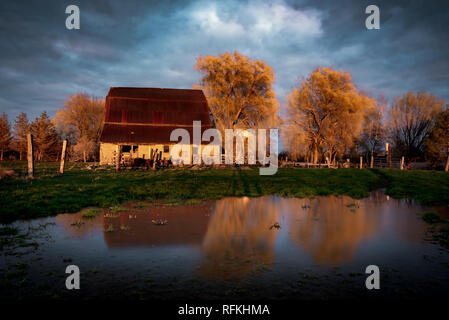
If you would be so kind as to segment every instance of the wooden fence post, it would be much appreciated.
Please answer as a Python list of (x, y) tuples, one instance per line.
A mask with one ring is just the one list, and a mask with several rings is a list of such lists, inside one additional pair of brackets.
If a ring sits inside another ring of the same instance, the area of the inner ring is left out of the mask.
[(360, 156), (360, 169), (364, 168), (363, 167), (363, 158), (364, 157)]
[(387, 156), (388, 164), (388, 168), (391, 168), (391, 151), (390, 144), (387, 143)]
[(34, 156), (33, 139), (33, 135), (31, 134), (27, 134), (27, 150), (28, 170), (28, 176), (32, 178), (33, 176), (34, 178)]
[(116, 171), (120, 171), (120, 163), (121, 159), (122, 147), (123, 146), (119, 145), (118, 146), (116, 161)]
[(59, 169), (60, 174), (63, 174), (64, 172), (65, 160), (66, 154), (67, 140), (66, 138), (63, 142), (61, 157), (60, 166), (60, 171)]
[(154, 170), (156, 168), (156, 164), (158, 152), (158, 149), (156, 148), (153, 154), (153, 164), (152, 169)]
[(444, 171), (447, 171), (445, 172), (449, 171), (449, 151), (448, 153), (446, 163), (446, 168), (444, 168)]
[(449, 146), (448, 144), (447, 153), (448, 155), (446, 163), (445, 170), (447, 173), (449, 170)]

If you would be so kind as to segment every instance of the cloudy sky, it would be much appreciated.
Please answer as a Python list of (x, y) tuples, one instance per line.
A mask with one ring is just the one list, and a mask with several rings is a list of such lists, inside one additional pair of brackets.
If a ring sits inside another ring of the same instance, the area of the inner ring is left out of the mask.
[[(63, 104), (68, 95), (83, 91), (104, 98), (110, 86), (128, 86), (182, 88), (191, 88), (200, 75), (192, 68), (198, 55), (215, 55), (236, 50), (252, 58), (265, 60), (274, 69), (276, 76), (275, 91), (282, 105), (286, 94), (317, 66), (332, 66), (338, 69), (350, 71), (358, 87), (376, 96), (381, 93), (389, 98), (407, 91), (424, 89), (437, 95), (449, 102), (449, 1), (298, 1), (83, 1), (28, 1), (2, 0), (0, 7), (0, 111), (8, 113), (11, 122), (22, 110), (34, 119), (43, 109), (53, 115)], [(79, 5), (81, 13), (81, 30), (67, 30), (65, 26), (65, 7), (71, 4)], [(365, 8), (372, 3), (378, 5), (381, 12), (381, 30), (367, 30), (365, 26)]]

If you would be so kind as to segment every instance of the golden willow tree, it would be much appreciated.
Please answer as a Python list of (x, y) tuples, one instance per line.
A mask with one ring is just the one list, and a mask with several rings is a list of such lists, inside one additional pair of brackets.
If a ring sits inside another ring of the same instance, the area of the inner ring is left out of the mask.
[(279, 105), (272, 87), (275, 77), (273, 69), (261, 60), (252, 60), (236, 51), (232, 54), (226, 52), (217, 56), (199, 56), (194, 67), (203, 75), (198, 84), (193, 87), (204, 90), (215, 125), (224, 138), (224, 129), (272, 127), (276, 122)]
[(392, 142), (395, 153), (400, 156), (403, 155), (408, 163), (415, 161), (423, 156), (424, 150), (424, 142), (436, 120), (438, 115), (443, 109), (445, 102), (434, 95), (421, 91), (417, 93), (410, 91), (403, 95), (395, 97), (391, 105), (387, 124), (389, 132), (389, 137)]
[(288, 98), (288, 105), (289, 125), (286, 131), (287, 142), (296, 145), (302, 145), (310, 157), (313, 163), (317, 163), (321, 153), (330, 164), (335, 161), (337, 155), (341, 155), (351, 147), (362, 130), (366, 112), (376, 107), (376, 101), (360, 92), (353, 83), (350, 73), (336, 70), (332, 68), (318, 67), (307, 79), (303, 80), (298, 88), (293, 89)]
[(374, 163), (374, 154), (383, 150), (385, 143), (386, 133), (386, 129), (384, 123), (384, 114), (387, 107), (388, 102), (386, 98), (382, 95), (380, 95), (377, 100), (378, 101), (377, 108), (371, 108), (365, 113), (365, 117), (362, 132), (357, 142), (359, 152), (364, 153), (370, 156), (370, 166), (373, 167)]

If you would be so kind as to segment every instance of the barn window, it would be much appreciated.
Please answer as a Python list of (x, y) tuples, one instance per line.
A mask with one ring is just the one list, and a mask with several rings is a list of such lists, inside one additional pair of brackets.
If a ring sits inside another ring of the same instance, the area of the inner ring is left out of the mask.
[(164, 153), (168, 153), (169, 151), (169, 146), (168, 145), (164, 145)]
[(131, 146), (129, 145), (123, 145), (122, 148), (122, 152), (130, 152), (131, 150)]
[(133, 146), (133, 152), (136, 152), (138, 150), (138, 146)]

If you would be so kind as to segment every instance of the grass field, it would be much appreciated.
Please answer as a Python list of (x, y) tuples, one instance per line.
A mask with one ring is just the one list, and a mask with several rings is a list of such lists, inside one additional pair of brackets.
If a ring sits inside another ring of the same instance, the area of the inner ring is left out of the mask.
[(310, 197), (322, 195), (348, 195), (355, 198), (365, 197), (371, 191), (382, 187), (386, 188), (386, 193), (395, 198), (413, 198), (427, 205), (449, 205), (449, 174), (444, 172), (430, 171), (401, 171), (394, 169), (279, 169), (275, 176), (260, 176), (258, 169), (238, 170), (234, 168), (193, 170), (187, 169), (171, 169), (155, 171), (135, 170), (126, 170), (116, 173), (113, 169), (87, 170), (83, 163), (67, 163), (64, 175), (57, 174), (59, 163), (42, 163), (36, 166), (35, 179), (26, 179), (26, 162), (2, 162), (1, 167), (14, 170), (18, 175), (14, 178), (7, 177), (0, 180), (0, 222), (5, 223), (20, 219), (25, 219), (53, 215), (66, 212), (76, 212), (88, 206), (105, 207), (117, 206), (123, 202), (133, 200), (155, 200), (162, 199), (181, 203), (190, 199), (222, 198), (228, 196), (248, 196), (255, 197), (267, 194), (300, 197)]

